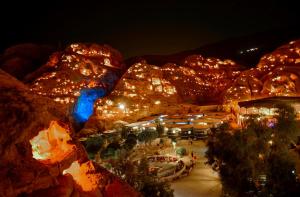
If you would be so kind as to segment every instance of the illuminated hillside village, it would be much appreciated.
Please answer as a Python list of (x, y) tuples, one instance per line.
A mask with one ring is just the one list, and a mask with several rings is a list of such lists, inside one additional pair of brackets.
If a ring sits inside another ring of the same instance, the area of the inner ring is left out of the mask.
[[(123, 69), (121, 55), (114, 50), (109, 51), (107, 47), (93, 46), (88, 47), (84, 45), (74, 44), (61, 55), (61, 59), (52, 67), (60, 68), (55, 71), (44, 75), (36, 80), (31, 87), (32, 92), (42, 95), (46, 95), (61, 103), (74, 103), (76, 97), (81, 96), (83, 101), (75, 104), (75, 112), (82, 106), (86, 107), (89, 103), (84, 100), (85, 91), (91, 91), (95, 96), (88, 97), (93, 101), (97, 100), (94, 106), (90, 106), (89, 116), (95, 108), (95, 116), (102, 120), (110, 122), (121, 120), (132, 122), (155, 114), (175, 114), (183, 110), (195, 112), (200, 112), (199, 105), (204, 106), (203, 102), (212, 103), (222, 106), (226, 109), (228, 104), (233, 106), (237, 102), (276, 96), (299, 96), (299, 90), (299, 42), (294, 41), (279, 48), (272, 53), (263, 56), (257, 66), (249, 70), (244, 70), (243, 67), (230, 60), (222, 60), (214, 58), (205, 58), (200, 55), (192, 55), (185, 58), (180, 65), (169, 63), (160, 67), (153, 65), (149, 65), (146, 61), (142, 60), (130, 66), (117, 83), (119, 72), (111, 72), (112, 67), (119, 70)], [(96, 63), (91, 62), (97, 58), (101, 60)], [(112, 92), (112, 84), (116, 84)], [(70, 49), (74, 54), (70, 55)], [(109, 95), (104, 97), (111, 91)]]
[[(282, 101), (292, 106), (298, 121), (300, 116), (300, 40), (296, 40), (278, 48), (274, 51), (263, 56), (255, 67), (247, 69), (231, 60), (212, 57), (205, 57), (200, 54), (189, 55), (178, 63), (170, 62), (161, 66), (151, 64), (141, 59), (130, 65), (126, 65), (120, 52), (107, 45), (77, 43), (69, 46), (64, 50), (51, 55), (47, 63), (30, 75), (37, 76), (32, 82), (24, 84), (1, 69), (1, 114), (2, 123), (7, 132), (0, 132), (0, 163), (1, 169), (0, 196), (84, 196), (106, 197), (113, 196), (142, 196), (155, 191), (158, 196), (172, 196), (169, 184), (177, 191), (188, 177), (190, 172), (196, 171), (205, 162), (199, 160), (199, 150), (204, 148), (208, 135), (225, 123), (229, 124), (230, 132), (234, 133), (233, 129), (244, 129), (247, 125), (246, 120), (255, 115), (256, 119), (263, 121), (272, 129), (279, 121), (275, 118), (279, 114), (277, 104)], [(263, 191), (264, 182), (269, 180), (267, 175), (259, 174), (259, 180), (255, 191)], [(143, 162), (145, 158), (148, 163), (146, 174), (132, 175)], [(216, 187), (220, 192), (221, 184), (218, 175), (214, 174)], [(292, 174), (300, 175), (300, 166), (298, 164)], [(151, 177), (151, 182), (140, 180), (145, 175)], [(129, 171), (121, 171), (123, 162), (128, 166)], [(259, 159), (265, 157), (259, 152)]]

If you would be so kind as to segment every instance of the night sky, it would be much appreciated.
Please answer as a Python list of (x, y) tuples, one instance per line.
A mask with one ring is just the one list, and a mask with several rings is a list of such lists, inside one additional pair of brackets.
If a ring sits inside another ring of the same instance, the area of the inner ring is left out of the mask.
[(121, 51), (125, 57), (147, 54), (168, 54), (184, 50), (196, 48), (207, 44), (238, 36), (242, 36), (274, 29), (291, 27), (300, 25), (300, 15), (296, 1), (292, 0), (276, 1), (219, 1), (193, 1), (167, 0), (138, 2), (130, 1), (83, 1), (71, 1), (38, 1), (34, 4), (29, 1), (11, 1), (1, 6), (1, 50), (11, 45), (22, 42), (49, 43), (55, 45), (76, 42), (87, 42), (106, 43)]

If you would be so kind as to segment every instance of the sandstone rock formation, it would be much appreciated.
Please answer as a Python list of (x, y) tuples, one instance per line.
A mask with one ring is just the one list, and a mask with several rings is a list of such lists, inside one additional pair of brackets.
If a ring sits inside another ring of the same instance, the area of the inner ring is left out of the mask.
[(147, 64), (144, 60), (131, 66), (123, 76), (112, 93), (108, 97), (98, 100), (95, 105), (97, 116), (102, 117), (102, 120), (107, 119), (113, 122), (114, 119), (132, 120), (132, 118), (137, 119), (156, 113), (162, 112), (162, 108), (166, 109), (170, 106), (178, 105), (180, 98), (177, 93), (175, 86), (170, 83), (170, 81), (166, 80), (163, 75), (163, 69), (156, 66)]
[(240, 73), (242, 67), (231, 60), (222, 60), (215, 58), (205, 58), (200, 55), (192, 55), (185, 58), (182, 63), (179, 67), (166, 65), (163, 67), (164, 71), (164, 75), (172, 84), (176, 86), (176, 89), (181, 98), (186, 102), (198, 104), (220, 103), (222, 99), (222, 95), (224, 91), (228, 88)]
[(52, 99), (33, 95), (25, 85), (6, 73), (0, 70), (0, 78), (1, 82), (0, 87), (0, 116), (1, 120), (0, 127), (0, 197), (11, 197), (20, 195), (27, 196), (67, 196), (108, 196), (106, 190), (113, 186), (117, 181), (121, 186), (121, 190), (127, 192), (125, 196), (140, 196), (133, 189), (103, 169), (88, 160), (86, 153), (83, 147), (76, 139), (71, 125), (68, 120), (67, 111), (64, 105), (54, 102)]
[(46, 72), (32, 83), (31, 90), (34, 94), (43, 95), (52, 98), (56, 101), (62, 103), (73, 103), (80, 94), (81, 89), (103, 89), (107, 93), (112, 89), (122, 73), (124, 68), (124, 66), (121, 54), (116, 50), (106, 45), (88, 44), (72, 44), (62, 52), (53, 54), (47, 63), (40, 70), (49, 70), (52, 72)]
[(0, 68), (20, 80), (25, 80), (25, 77), (29, 74), (37, 69), (47, 61), (50, 54), (54, 52), (54, 48), (50, 46), (45, 45), (41, 45), (30, 43), (23, 43), (25, 44), (20, 44), (7, 48), (4, 52), (0, 57)]
[(263, 56), (260, 61), (256, 67), (246, 71), (242, 72), (240, 76), (236, 80), (232, 87), (227, 90), (224, 98), (225, 102), (229, 102), (235, 100), (248, 100), (262, 97), (275, 96), (299, 96), (300, 94), (300, 40), (296, 40), (298, 41), (293, 41), (286, 45), (280, 47), (271, 53)]
[[(148, 64), (147, 62), (142, 60), (132, 65), (123, 76), (112, 93), (108, 96), (97, 101), (95, 105), (96, 112), (94, 116), (87, 122), (86, 126), (87, 130), (94, 130), (95, 132), (104, 129), (111, 129), (113, 121), (121, 120), (133, 122), (141, 118), (156, 114), (165, 113), (172, 114), (179, 113), (184, 111), (189, 112), (197, 112), (199, 109), (196, 104), (210, 103), (222, 101), (222, 94), (227, 87), (231, 85), (235, 78), (239, 75), (241, 67), (232, 61), (228, 60), (223, 61), (213, 58), (204, 58), (199, 55), (187, 56), (181, 65), (168, 63), (160, 67)], [(100, 125), (96, 128), (92, 128), (92, 125)]]
[[(32, 79), (37, 73), (45, 73), (35, 81), (29, 88), (34, 94), (46, 96), (60, 103), (72, 105), (79, 96), (84, 96), (85, 90), (94, 90), (99, 91), (94, 99), (106, 96), (98, 100), (94, 106), (95, 112), (85, 126), (95, 126), (95, 131), (104, 130), (110, 128), (115, 120), (135, 121), (143, 117), (160, 113), (176, 113), (182, 109), (194, 109), (195, 105), (220, 104), (233, 101), (246, 100), (262, 97), (273, 96), (293, 96), (299, 94), (299, 41), (294, 41), (262, 57), (257, 67), (243, 71), (243, 67), (230, 60), (222, 60), (215, 58), (206, 58), (200, 55), (190, 55), (181, 60), (178, 64), (168, 63), (159, 67), (155, 65), (148, 64), (145, 60), (140, 59), (127, 70), (111, 94), (108, 96), (125, 69), (121, 55), (118, 51), (106, 45), (88, 44), (72, 44), (62, 52), (53, 53), (48, 62), (37, 72), (31, 75)], [(83, 113), (87, 105), (83, 102), (84, 106), (79, 110)], [(91, 114), (87, 114), (83, 122), (89, 118)], [(93, 101), (88, 104), (92, 109)], [(89, 113), (93, 113), (91, 108)]]

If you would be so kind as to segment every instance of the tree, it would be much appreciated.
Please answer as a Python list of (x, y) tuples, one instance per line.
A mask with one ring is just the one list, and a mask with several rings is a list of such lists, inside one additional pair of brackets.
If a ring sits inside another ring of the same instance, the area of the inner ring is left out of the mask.
[(164, 127), (160, 120), (158, 119), (155, 120), (156, 126), (156, 130), (158, 134), (159, 138), (160, 136), (161, 138), (164, 133)]
[(90, 159), (94, 159), (96, 154), (103, 148), (104, 144), (104, 138), (102, 136), (98, 136), (96, 137), (91, 137), (89, 138), (85, 141), (83, 143), (88, 154)]
[(207, 163), (211, 165), (213, 169), (219, 172), (223, 186), (224, 192), (233, 196), (245, 196), (247, 192), (252, 191), (253, 195), (266, 196), (281, 196), (285, 195), (294, 196), (300, 192), (299, 182), (297, 180), (296, 174), (297, 174), (295, 161), (296, 157), (292, 155), (288, 145), (294, 137), (300, 133), (295, 118), (293, 110), (288, 106), (282, 104), (277, 106), (278, 110), (277, 125), (273, 128), (268, 128), (264, 122), (258, 121), (258, 117), (251, 117), (246, 123), (244, 129), (229, 132), (228, 127), (224, 125), (218, 129), (212, 131), (208, 138), (207, 144), (208, 148), (206, 153)]
[(147, 158), (141, 158), (138, 163), (134, 163), (128, 159), (129, 152), (124, 151), (121, 155), (118, 160), (113, 163), (113, 170), (116, 174), (116, 175), (120, 177), (130, 185), (143, 194), (143, 196), (148, 197), (158, 196), (165, 197), (173, 197), (173, 191), (171, 188), (169, 183), (165, 182), (159, 182), (154, 176), (149, 173), (149, 166)]
[(162, 197), (173, 197), (173, 191), (170, 186), (170, 184), (166, 182), (162, 182), (162, 183), (157, 181), (153, 181), (153, 179), (150, 181), (145, 181), (145, 183), (141, 191), (140, 192), (144, 195), (142, 196), (149, 197), (155, 197), (153, 196)]
[(296, 182), (297, 177), (296, 173), (297, 173), (295, 165), (295, 158), (291, 156), (289, 152), (284, 152), (287, 150), (276, 151), (271, 153), (269, 158), (268, 159), (268, 172), (267, 176), (268, 176), (270, 181), (268, 181), (266, 187), (268, 191), (266, 192), (278, 196), (299, 196), (300, 192), (300, 187), (299, 182)]
[(129, 134), (126, 139), (124, 144), (123, 147), (124, 148), (127, 150), (130, 150), (134, 148), (134, 147), (137, 143), (137, 139), (136, 135), (132, 134)]
[(137, 137), (139, 141), (143, 142), (148, 143), (150, 144), (152, 140), (156, 139), (158, 136), (158, 134), (156, 130), (154, 130), (146, 128), (145, 130), (139, 133)]
[(124, 126), (120, 129), (121, 133), (121, 137), (124, 139), (128, 137), (127, 136), (131, 133), (131, 128), (129, 127)]
[(128, 183), (130, 184), (134, 184), (134, 177), (136, 173), (135, 167), (133, 163), (129, 160), (128, 161), (129, 153), (129, 152), (124, 149), (120, 152), (120, 153), (116, 159), (112, 160), (111, 159), (111, 163), (114, 174), (123, 179)]
[(156, 130), (158, 134), (159, 138), (160, 136), (161, 138), (164, 133), (164, 126), (161, 124), (157, 124), (156, 126)]
[(185, 148), (184, 147), (180, 147), (176, 149), (176, 154), (177, 154), (182, 157), (183, 156), (187, 154), (187, 152)]
[(277, 123), (275, 127), (277, 136), (280, 141), (281, 145), (285, 145), (287, 146), (292, 142), (293, 144), (297, 140), (297, 136), (299, 136), (299, 123), (295, 120), (296, 116), (295, 109), (291, 106), (284, 103), (279, 103), (274, 106), (278, 109), (277, 110), (278, 115), (276, 116), (277, 120)]
[(117, 142), (113, 142), (109, 144), (101, 153), (101, 158), (116, 158), (114, 159), (118, 158), (119, 154), (121, 150), (121, 147), (119, 143)]

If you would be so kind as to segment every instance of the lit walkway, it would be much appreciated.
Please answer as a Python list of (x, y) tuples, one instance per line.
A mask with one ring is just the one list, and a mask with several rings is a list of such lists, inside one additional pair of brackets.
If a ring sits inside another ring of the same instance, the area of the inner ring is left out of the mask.
[(211, 169), (211, 167), (204, 164), (206, 160), (204, 156), (205, 150), (205, 144), (201, 141), (193, 142), (191, 148), (195, 154), (196, 153), (198, 159), (196, 165), (192, 171), (188, 176), (175, 181), (170, 184), (174, 190), (174, 196), (177, 197), (216, 197), (220, 196), (221, 192), (221, 184), (218, 177), (218, 174)]

